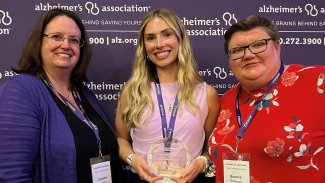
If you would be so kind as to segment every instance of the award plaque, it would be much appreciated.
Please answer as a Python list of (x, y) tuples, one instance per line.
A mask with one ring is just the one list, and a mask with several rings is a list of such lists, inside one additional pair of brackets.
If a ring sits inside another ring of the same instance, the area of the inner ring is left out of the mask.
[(147, 160), (148, 164), (154, 171), (155, 175), (164, 177), (163, 181), (156, 181), (159, 182), (170, 182), (172, 177), (180, 177), (183, 171), (189, 167), (191, 160), (191, 156), (188, 149), (186, 145), (179, 140), (174, 138), (163, 138), (152, 145), (148, 152), (147, 156)]

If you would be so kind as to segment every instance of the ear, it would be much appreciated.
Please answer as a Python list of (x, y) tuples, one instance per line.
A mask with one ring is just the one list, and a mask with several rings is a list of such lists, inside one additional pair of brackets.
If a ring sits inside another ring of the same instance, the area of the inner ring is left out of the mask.
[(275, 44), (275, 47), (278, 52), (278, 53), (280, 57), (281, 49), (281, 45), (279, 40), (277, 40)]

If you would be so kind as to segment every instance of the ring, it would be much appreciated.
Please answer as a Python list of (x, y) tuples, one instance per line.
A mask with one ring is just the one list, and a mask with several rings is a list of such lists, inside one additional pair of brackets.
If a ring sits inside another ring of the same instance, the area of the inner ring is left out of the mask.
[(148, 175), (146, 175), (144, 179), (146, 182), (147, 180)]

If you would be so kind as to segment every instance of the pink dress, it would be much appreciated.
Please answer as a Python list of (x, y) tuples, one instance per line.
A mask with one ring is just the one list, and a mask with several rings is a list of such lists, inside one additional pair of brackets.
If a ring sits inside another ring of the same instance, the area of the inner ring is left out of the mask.
[[(181, 114), (180, 110), (178, 111), (176, 121), (175, 120), (174, 133), (173, 138), (179, 139), (181, 141), (188, 147), (192, 159), (193, 159), (201, 155), (202, 151), (203, 144), (205, 139), (205, 133), (204, 128), (205, 120), (208, 114), (206, 83), (205, 82), (201, 83), (198, 83), (196, 87), (196, 101), (199, 106), (201, 110), (201, 116), (200, 120), (195, 116), (182, 104), (183, 109)], [(130, 133), (133, 141), (133, 149), (136, 154), (147, 160), (147, 153), (152, 145), (157, 141), (163, 138), (161, 120), (156, 93), (155, 84), (151, 82), (151, 95), (154, 102), (154, 110), (152, 114), (149, 118), (144, 124), (144, 120), (148, 117), (144, 115), (140, 120), (140, 127), (132, 128)], [(168, 126), (169, 124), (171, 113), (168, 109), (168, 102), (173, 105), (174, 101), (178, 88), (178, 81), (173, 83), (161, 83), (161, 87), (163, 94), (164, 105), (166, 113), (166, 117)]]
[[(318, 66), (306, 67), (299, 65), (291, 65), (282, 75), (276, 84), (265, 97), (263, 104), (257, 111), (246, 131), (243, 136), (238, 149), (238, 153), (250, 153), (250, 167), (251, 183), (324, 183), (325, 167), (325, 84), (325, 66)], [(239, 84), (225, 93), (221, 100), (221, 107), (219, 117), (215, 128), (209, 140), (209, 152), (216, 165), (216, 183), (224, 182), (222, 152), (230, 152), (236, 148), (236, 138), (238, 130), (238, 126), (235, 109), (235, 99), (240, 87)], [(261, 100), (266, 88), (263, 88), (249, 93), (242, 89), (239, 98), (239, 107), (244, 121), (256, 105), (257, 101)]]

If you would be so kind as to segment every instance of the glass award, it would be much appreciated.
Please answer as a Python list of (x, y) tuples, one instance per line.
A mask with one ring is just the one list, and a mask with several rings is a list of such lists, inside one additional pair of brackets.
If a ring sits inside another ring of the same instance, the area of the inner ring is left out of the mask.
[(155, 175), (164, 177), (164, 179), (156, 182), (170, 182), (172, 177), (180, 177), (182, 173), (189, 167), (191, 160), (191, 156), (188, 149), (186, 145), (179, 140), (174, 138), (163, 138), (152, 145), (149, 150), (147, 156), (147, 160), (148, 164), (154, 171)]

